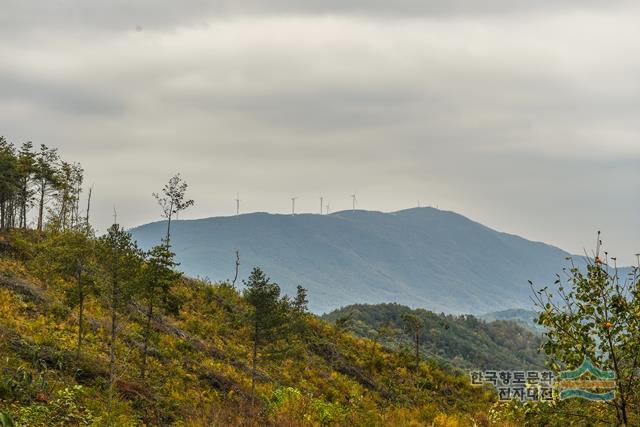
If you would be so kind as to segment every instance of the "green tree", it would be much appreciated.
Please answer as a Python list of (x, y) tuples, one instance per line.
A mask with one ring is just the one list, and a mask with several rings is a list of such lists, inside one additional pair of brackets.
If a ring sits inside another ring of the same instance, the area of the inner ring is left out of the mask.
[(30, 207), (34, 193), (32, 186), (32, 182), (35, 171), (35, 154), (33, 151), (33, 144), (30, 142), (25, 142), (21, 147), (17, 155), (18, 190), (19, 218), (19, 228), (27, 228), (27, 213)]
[(416, 366), (415, 367), (417, 373), (419, 369), (420, 357), (419, 350), (420, 352), (420, 337), (423, 326), (423, 321), (419, 317), (414, 314), (410, 313), (406, 313), (402, 315), (402, 319), (408, 332), (412, 335), (414, 341), (415, 359)]
[(17, 167), (17, 161), (14, 147), (4, 137), (0, 137), (0, 229), (7, 229), (11, 228), (14, 222), (13, 216), (14, 208), (15, 196), (19, 188), (19, 175)]
[(265, 275), (260, 268), (255, 267), (245, 283), (244, 298), (251, 307), (250, 318), (253, 345), (252, 354), (251, 405), (254, 406), (255, 400), (255, 384), (259, 352), (263, 347), (274, 344), (279, 339), (283, 337), (288, 318), (289, 308), (288, 300), (280, 295), (280, 287)]
[(166, 241), (150, 249), (145, 255), (145, 263), (142, 271), (140, 283), (140, 296), (145, 306), (145, 323), (142, 359), (140, 369), (140, 377), (144, 380), (147, 368), (148, 347), (152, 329), (151, 324), (155, 309), (161, 309), (175, 314), (178, 310), (176, 299), (171, 295), (171, 288), (182, 275), (173, 269), (178, 265), (174, 259), (175, 255), (170, 249)]
[(188, 184), (180, 178), (180, 174), (175, 174), (162, 189), (161, 194), (153, 193), (153, 194), (161, 208), (162, 211), (161, 216), (167, 219), (167, 230), (165, 239), (168, 243), (170, 240), (170, 231), (172, 218), (176, 215), (190, 207), (194, 204), (194, 200), (185, 200)]
[(54, 204), (50, 211), (50, 221), (54, 226), (63, 230), (74, 227), (78, 225), (85, 225), (80, 221), (79, 214), (79, 202), (84, 171), (78, 163), (70, 163), (62, 161), (57, 173), (57, 177), (55, 184)]
[(57, 166), (59, 161), (59, 157), (56, 149), (49, 149), (46, 145), (42, 144), (39, 151), (35, 157), (34, 177), (37, 183), (38, 205), (37, 230), (42, 231), (44, 224), (44, 215), (47, 198), (53, 194), (58, 181)]
[(41, 275), (46, 281), (51, 275), (56, 274), (75, 285), (64, 290), (67, 302), (70, 307), (78, 307), (78, 333), (76, 353), (77, 358), (80, 358), (84, 334), (84, 311), (86, 298), (95, 288), (95, 268), (96, 264), (95, 253), (95, 243), (90, 229), (72, 230), (49, 233), (38, 247), (38, 252), (33, 261)]
[[(545, 352), (550, 358), (550, 365), (554, 370), (575, 369), (587, 357), (602, 369), (615, 371), (617, 388), (613, 406), (617, 423), (623, 425), (638, 425), (640, 376), (640, 282), (637, 266), (625, 279), (618, 277), (615, 258), (601, 259), (598, 250), (594, 259), (587, 262), (586, 269), (578, 266), (571, 260), (571, 269), (565, 270), (566, 278), (557, 275), (558, 292), (553, 293), (546, 287), (535, 292), (535, 299), (540, 312), (538, 322), (546, 328), (546, 342), (543, 347)], [(608, 267), (612, 261), (615, 267)]]
[(308, 300), (307, 296), (308, 292), (305, 288), (298, 284), (296, 290), (296, 295), (291, 304), (293, 310), (295, 314), (302, 315), (307, 312), (308, 308)]
[(111, 321), (109, 351), (110, 406), (112, 401), (115, 378), (115, 372), (117, 351), (118, 313), (127, 303), (135, 291), (140, 269), (142, 258), (141, 252), (133, 241), (131, 235), (115, 223), (109, 229), (107, 233), (99, 238), (97, 251), (103, 275), (104, 293), (110, 312)]

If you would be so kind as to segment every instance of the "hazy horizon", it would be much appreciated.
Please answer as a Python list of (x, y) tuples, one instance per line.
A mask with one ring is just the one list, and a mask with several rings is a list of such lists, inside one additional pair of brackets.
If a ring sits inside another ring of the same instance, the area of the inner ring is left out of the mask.
[(607, 248), (626, 264), (634, 263), (640, 243), (640, 87), (637, 77), (640, 66), (640, 7), (633, 2), (515, 1), (494, 0), (480, 4), (470, 1), (326, 2), (257, 1), (115, 2), (88, 5), (77, 0), (48, 3), (7, 0), (0, 18), (0, 71), (0, 134), (16, 144), (27, 141), (59, 148), (64, 158), (84, 165), (86, 189), (94, 183), (92, 217), (99, 231), (111, 223), (114, 204), (121, 224), (131, 227), (160, 219), (153, 196), (176, 171), (183, 175), (197, 204), (181, 218), (233, 215), (238, 191), (242, 212), (261, 211), (288, 213), (295, 195), (297, 212), (318, 212), (320, 194), (334, 211), (351, 209), (351, 194), (357, 193), (360, 209), (387, 211), (430, 205), (460, 213), (487, 226), (579, 254), (594, 247), (596, 231), (601, 229)]

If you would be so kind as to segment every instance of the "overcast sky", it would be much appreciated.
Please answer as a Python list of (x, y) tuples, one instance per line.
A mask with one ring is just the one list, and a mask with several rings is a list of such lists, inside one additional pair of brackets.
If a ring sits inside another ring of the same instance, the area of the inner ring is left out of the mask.
[(321, 194), (334, 211), (351, 208), (350, 194), (357, 193), (361, 209), (391, 211), (423, 204), (456, 211), (491, 227), (550, 243), (576, 253), (594, 246), (596, 231), (601, 228), (609, 250), (629, 264), (640, 249), (640, 8), (634, 2), (549, 0), (431, 0), (185, 1), (153, 0), (88, 2), (79, 0), (36, 1), (0, 0), (0, 134), (17, 143), (27, 140), (59, 148), (64, 158), (82, 163), (94, 188), (93, 218), (101, 231), (108, 225), (115, 204), (121, 223), (128, 227), (159, 219), (153, 196), (175, 171), (183, 174), (197, 203), (184, 218), (234, 214), (236, 192), (240, 193), (242, 211), (290, 212), (292, 196), (297, 196), (297, 211), (318, 212)]

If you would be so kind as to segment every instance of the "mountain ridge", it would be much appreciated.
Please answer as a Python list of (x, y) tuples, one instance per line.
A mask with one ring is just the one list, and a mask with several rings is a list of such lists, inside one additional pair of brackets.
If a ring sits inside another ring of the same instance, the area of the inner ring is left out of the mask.
[[(542, 286), (553, 283), (555, 273), (561, 271), (568, 253), (557, 247), (495, 230), (454, 212), (428, 208), (411, 208), (389, 213), (360, 210), (341, 211), (326, 215), (312, 214), (289, 215), (260, 212), (232, 216), (172, 221), (172, 246), (185, 274), (219, 280), (233, 277), (235, 266), (235, 250), (239, 250), (241, 259), (240, 277), (246, 277), (250, 268), (255, 265), (260, 266), (291, 295), (299, 284), (309, 289), (311, 309), (316, 312), (325, 312), (353, 303), (371, 303), (394, 302), (441, 312), (478, 314), (510, 308), (531, 308), (528, 279)], [(157, 221), (131, 229), (133, 236), (144, 249), (156, 244), (164, 234), (167, 221)]]

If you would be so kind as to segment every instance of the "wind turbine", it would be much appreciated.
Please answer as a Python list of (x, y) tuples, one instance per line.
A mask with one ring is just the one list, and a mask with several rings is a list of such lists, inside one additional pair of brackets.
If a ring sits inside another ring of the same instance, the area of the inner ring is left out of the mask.
[(240, 203), (239, 194), (238, 192), (235, 200), (236, 202), (236, 216), (239, 215), (239, 211)]
[(295, 215), (295, 201), (297, 198), (298, 197), (293, 197), (291, 198), (292, 202), (292, 215)]
[(323, 213), (323, 196), (320, 196), (320, 215), (324, 214)]
[(326, 213), (327, 215), (330, 214), (330, 206), (328, 203), (326, 206)]
[(356, 194), (352, 194), (351, 196), (352, 200), (352, 211), (355, 212), (357, 202), (356, 199)]

